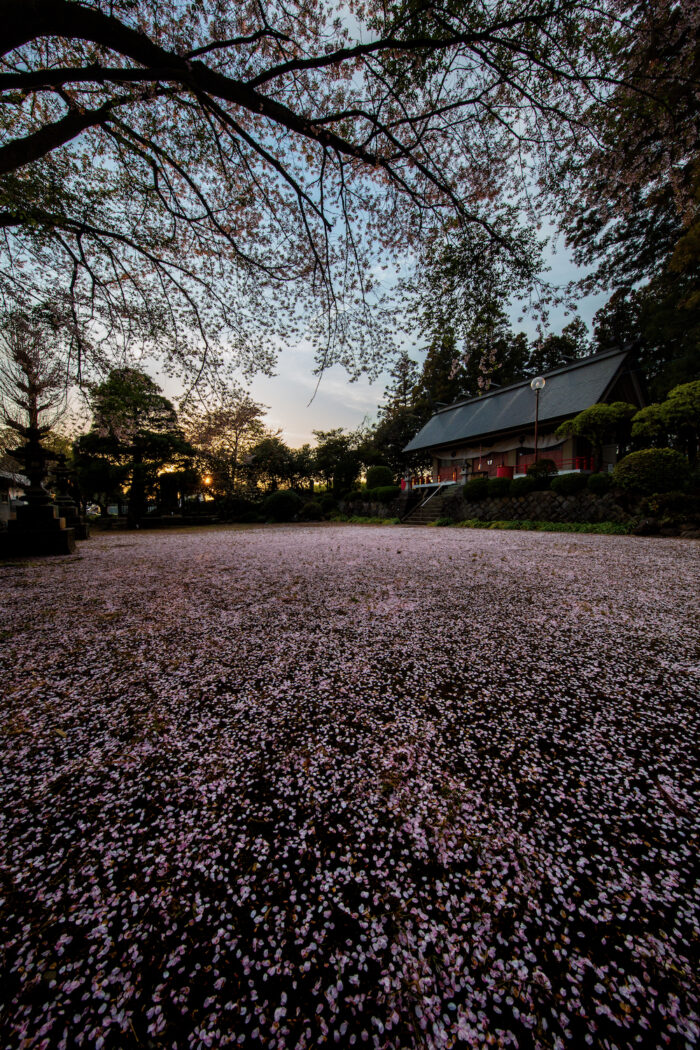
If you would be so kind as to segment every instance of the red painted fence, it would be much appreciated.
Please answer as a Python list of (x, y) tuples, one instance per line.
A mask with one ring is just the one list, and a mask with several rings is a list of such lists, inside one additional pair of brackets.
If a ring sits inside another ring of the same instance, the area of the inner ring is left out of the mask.
[[(588, 456), (582, 456), (566, 459), (555, 452), (545, 452), (538, 455), (538, 460), (552, 460), (556, 465), (558, 471), (573, 471), (590, 472), (595, 469), (593, 458)], [(410, 479), (410, 487), (438, 482), (443, 483), (453, 482), (463, 483), (465, 479), (461, 468), (440, 468), (437, 478), (427, 475), (416, 475)], [(493, 456), (494, 460), (490, 465), (485, 459), (481, 462), (480, 469), (475, 469), (468, 477), (484, 476), (496, 477), (498, 470), (505, 464), (494, 462), (501, 456)], [(535, 462), (534, 454), (520, 456), (517, 465), (514, 469), (516, 474), (524, 474), (529, 466)]]

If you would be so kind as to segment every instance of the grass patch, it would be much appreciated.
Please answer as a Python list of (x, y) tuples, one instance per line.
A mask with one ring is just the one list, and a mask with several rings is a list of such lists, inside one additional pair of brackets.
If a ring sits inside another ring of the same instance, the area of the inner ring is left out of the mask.
[(462, 521), (452, 522), (447, 519), (439, 519), (436, 524), (442, 526), (450, 525), (459, 528), (490, 529), (526, 531), (537, 531), (571, 533), (586, 533), (610, 535), (629, 535), (633, 530), (633, 525), (613, 522), (585, 523), (554, 522), (529, 520), (510, 520), (489, 522), (478, 519), (467, 519)]
[(331, 521), (349, 524), (395, 525), (401, 523), (399, 518), (395, 517), (386, 518), (384, 517), (375, 517), (356, 515), (333, 514)]

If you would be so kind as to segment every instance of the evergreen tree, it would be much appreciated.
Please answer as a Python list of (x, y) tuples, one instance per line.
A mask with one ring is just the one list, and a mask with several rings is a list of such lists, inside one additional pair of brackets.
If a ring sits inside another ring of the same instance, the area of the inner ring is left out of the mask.
[(682, 384), (672, 389), (664, 402), (651, 404), (637, 412), (632, 421), (632, 437), (641, 445), (645, 443), (660, 447), (670, 445), (684, 453), (694, 466), (697, 460), (698, 440), (700, 433), (700, 379), (689, 383)]
[(619, 289), (595, 316), (594, 323), (595, 338), (600, 350), (632, 343), (636, 345), (639, 367), (651, 397), (661, 400), (675, 385), (695, 380), (700, 373), (700, 298), (693, 295), (692, 280), (669, 273), (655, 278), (643, 287), (631, 290)]
[(76, 443), (79, 468), (83, 466), (83, 477), (102, 463), (105, 478), (120, 479), (128, 486), (129, 520), (135, 525), (145, 513), (147, 496), (155, 491), (159, 470), (167, 464), (181, 464), (183, 458), (193, 455), (193, 448), (185, 441), (174, 406), (163, 394), (159, 386), (145, 373), (137, 369), (125, 367), (113, 370), (105, 381), (92, 389), (90, 398), (93, 417), (92, 429)]
[(425, 421), (415, 410), (413, 406), (398, 407), (390, 414), (386, 414), (381, 418), (372, 432), (370, 445), (371, 453), (365, 455), (365, 460), (389, 465), (396, 476), (420, 470), (429, 465), (430, 457), (425, 452), (409, 454), (404, 453), (404, 448), (418, 432)]
[(261, 439), (250, 449), (248, 472), (255, 484), (262, 483), (268, 491), (275, 491), (281, 483), (288, 482), (292, 473), (292, 451), (281, 438), (278, 434), (269, 434)]
[(336, 428), (329, 431), (316, 430), (312, 432), (318, 441), (314, 454), (317, 474), (336, 495), (340, 495), (350, 490), (358, 479), (363, 462), (363, 458), (358, 446), (358, 435), (351, 433), (347, 433), (341, 428)]
[(588, 355), (591, 351), (591, 346), (586, 325), (580, 318), (576, 318), (564, 327), (559, 335), (552, 334), (533, 342), (527, 364), (528, 372), (536, 375), (564, 365)]
[(561, 207), (561, 223), (576, 261), (587, 268), (581, 290), (615, 289), (595, 320), (596, 340), (601, 349), (637, 342), (639, 364), (651, 396), (660, 400), (675, 385), (694, 380), (700, 373), (700, 158), (698, 152), (700, 97), (698, 90), (698, 31), (700, 11), (695, 3), (660, 3), (623, 5), (625, 20), (620, 23), (615, 47), (610, 53), (613, 91), (587, 108), (586, 119), (595, 131), (595, 140), (576, 137), (563, 157), (562, 172), (550, 185)]
[(438, 405), (451, 403), (463, 396), (464, 377), (457, 347), (457, 340), (453, 329), (445, 328), (434, 336), (429, 346), (421, 373), (414, 404), (419, 415), (428, 419)]
[(396, 409), (406, 409), (413, 404), (416, 387), (419, 381), (419, 371), (416, 363), (404, 349), (393, 365), (389, 373), (392, 382), (384, 389), (384, 402), (380, 410), (382, 415), (391, 415)]
[(476, 310), (465, 332), (465, 349), (459, 374), (462, 392), (462, 396), (473, 397), (486, 392), (493, 386), (506, 386), (521, 379), (527, 373), (529, 349), (526, 333), (514, 333), (501, 303), (495, 300), (489, 300)]
[(599, 470), (602, 462), (603, 446), (606, 440), (614, 440), (626, 445), (630, 434), (630, 421), (637, 411), (636, 406), (624, 402), (597, 403), (583, 410), (574, 417), (559, 425), (555, 433), (560, 438), (575, 436), (585, 438), (592, 447), (596, 470)]

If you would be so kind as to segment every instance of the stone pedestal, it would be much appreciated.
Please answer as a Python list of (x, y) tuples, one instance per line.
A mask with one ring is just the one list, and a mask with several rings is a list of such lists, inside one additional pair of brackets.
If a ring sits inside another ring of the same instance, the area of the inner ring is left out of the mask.
[(89, 524), (82, 519), (78, 507), (69, 490), (69, 479), (70, 473), (66, 466), (66, 456), (60, 453), (57, 457), (58, 464), (53, 471), (56, 487), (55, 505), (58, 509), (59, 516), (64, 519), (66, 527), (74, 530), (75, 540), (85, 540), (89, 538), (90, 530)]
[(38, 505), (18, 507), (15, 517), (9, 520), (6, 535), (4, 539), (4, 552), (9, 556), (65, 555), (73, 553), (75, 549), (75, 529), (66, 527), (65, 518), (59, 517), (58, 509), (54, 504)]
[(56, 504), (59, 516), (65, 521), (66, 528), (74, 530), (75, 539), (79, 541), (86, 540), (90, 537), (90, 525), (82, 519), (75, 504), (72, 500), (68, 504), (64, 504), (62, 500), (56, 498)]

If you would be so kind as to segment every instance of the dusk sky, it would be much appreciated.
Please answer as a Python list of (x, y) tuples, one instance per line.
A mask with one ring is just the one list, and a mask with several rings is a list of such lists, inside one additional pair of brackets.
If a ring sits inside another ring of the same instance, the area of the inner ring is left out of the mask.
[[(365, 419), (374, 420), (388, 379), (386, 372), (371, 384), (365, 377), (353, 384), (342, 367), (336, 366), (324, 373), (314, 398), (318, 378), (314, 373), (314, 355), (310, 345), (301, 343), (297, 347), (284, 349), (280, 355), (276, 377), (257, 377), (251, 384), (251, 392), (254, 398), (270, 408), (266, 423), (273, 428), (282, 430), (285, 442), (291, 447), (298, 447), (307, 442), (314, 444), (313, 429), (328, 430), (336, 427), (355, 428)], [(552, 282), (563, 285), (581, 273), (571, 262), (565, 250), (560, 247), (556, 254), (549, 254), (550, 272), (548, 276)], [(580, 300), (578, 314), (592, 330), (592, 317), (608, 298), (606, 294), (591, 296)], [(528, 315), (518, 324), (520, 312), (515, 306), (511, 312), (515, 331), (524, 330), (534, 338), (536, 325)], [(551, 330), (556, 333), (573, 318), (561, 309), (551, 312)], [(424, 356), (410, 347), (409, 352), (421, 364)], [(426, 341), (420, 340), (418, 350)]]

